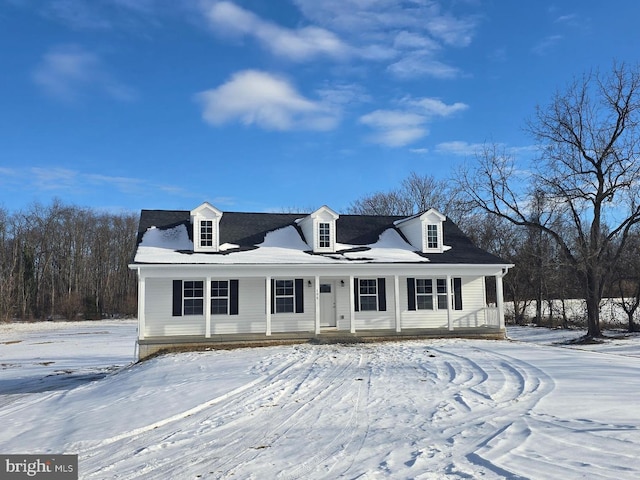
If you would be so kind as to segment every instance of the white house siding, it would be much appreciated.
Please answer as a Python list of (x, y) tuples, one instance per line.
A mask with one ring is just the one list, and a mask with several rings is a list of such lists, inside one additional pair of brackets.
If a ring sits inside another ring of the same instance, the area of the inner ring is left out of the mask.
[[(294, 332), (311, 332), (315, 330), (315, 295), (314, 280), (310, 278), (303, 278), (303, 313), (271, 313), (271, 329), (272, 333)], [(308, 285), (311, 281), (311, 286)]]
[(453, 310), (453, 328), (476, 327), (486, 325), (486, 304), (485, 281), (484, 277), (462, 277), (463, 307), (462, 311)]
[(238, 315), (211, 315), (211, 335), (226, 334), (259, 333), (265, 333), (266, 329), (266, 321), (265, 278), (238, 278)]
[[(479, 326), (484, 324), (485, 298), (485, 290), (484, 277), (462, 277), (462, 310), (451, 309), (453, 328)], [(448, 313), (447, 309), (439, 310), (408, 310), (408, 299), (406, 277), (400, 277), (400, 286), (401, 327), (405, 329), (418, 328), (448, 328)], [(457, 276), (452, 274), (452, 278)]]
[[(189, 315), (176, 317), (172, 316), (172, 279), (165, 278), (159, 279), (151, 278), (147, 278), (145, 289), (145, 326), (144, 337), (171, 336), (184, 335), (205, 336), (205, 319), (204, 315)], [(193, 280), (200, 280), (198, 277)]]
[[(351, 307), (351, 300), (353, 296), (353, 292), (349, 287), (349, 277), (344, 278), (339, 278), (335, 280), (336, 304), (336, 311), (337, 321), (336, 325), (338, 330), (349, 331), (351, 327), (350, 323)], [(344, 280), (344, 286), (339, 282)]]
[[(355, 312), (355, 322), (356, 330), (381, 329), (395, 329), (395, 306), (394, 283), (394, 277), (385, 277), (386, 311), (359, 311)], [(363, 275), (361, 278), (370, 278)]]

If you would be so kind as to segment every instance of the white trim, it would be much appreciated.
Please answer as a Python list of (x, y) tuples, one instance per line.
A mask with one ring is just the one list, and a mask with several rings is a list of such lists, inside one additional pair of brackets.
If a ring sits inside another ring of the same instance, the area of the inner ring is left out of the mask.
[(496, 304), (498, 310), (499, 328), (501, 329), (505, 329), (504, 304), (503, 293), (503, 284), (502, 275), (496, 275), (495, 280), (496, 278)]
[(400, 299), (400, 295), (399, 276), (395, 274), (394, 279), (394, 292), (395, 314), (395, 332), (401, 332), (401, 318)]
[(350, 316), (350, 333), (356, 333), (355, 322), (355, 314), (354, 291), (354, 278), (351, 274), (349, 277), (349, 294)]
[(320, 290), (319, 292), (320, 283), (319, 276), (316, 275), (314, 279), (315, 309), (315, 334), (320, 334), (321, 329), (320, 322)]
[(271, 336), (271, 301), (272, 303), (271, 296), (272, 295), (271, 288), (271, 284), (272, 276), (265, 276), (265, 301), (266, 319), (265, 332), (266, 336)]
[(452, 297), (451, 287), (451, 279), (452, 279), (451, 275), (447, 275), (446, 279), (447, 307), (447, 314), (448, 328), (451, 332), (454, 329), (453, 324), (453, 315), (451, 301)]
[(145, 338), (145, 334), (144, 336), (146, 326), (145, 323), (145, 298), (146, 294), (145, 285), (145, 277), (141, 276), (138, 270), (138, 337), (141, 341)]
[(205, 337), (210, 339), (211, 335), (211, 277), (207, 277), (205, 281), (205, 286), (204, 299), (205, 303), (204, 307), (205, 319)]
[(211, 272), (215, 272), (212, 278), (262, 277), (266, 276), (299, 278), (303, 276), (328, 276), (332, 277), (349, 276), (365, 276), (369, 278), (387, 276), (391, 276), (399, 272), (404, 276), (412, 276), (428, 278), (442, 277), (448, 274), (459, 276), (488, 276), (503, 275), (503, 269), (513, 266), (509, 264), (437, 264), (426, 261), (417, 263), (393, 263), (305, 264), (170, 264), (131, 264), (129, 268), (138, 270), (140, 275), (158, 277), (176, 278), (197, 276), (200, 271), (205, 270), (203, 277)]

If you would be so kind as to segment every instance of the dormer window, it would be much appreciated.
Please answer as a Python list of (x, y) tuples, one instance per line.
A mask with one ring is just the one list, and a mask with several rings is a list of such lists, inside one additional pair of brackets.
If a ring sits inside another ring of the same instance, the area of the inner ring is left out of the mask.
[(318, 239), (319, 243), (319, 248), (330, 248), (331, 246), (330, 223), (326, 223), (322, 222), (323, 223), (319, 223), (319, 235)]
[(334, 253), (336, 244), (336, 222), (339, 217), (339, 215), (328, 207), (324, 206), (309, 215), (297, 221), (298, 224), (304, 236), (305, 242), (311, 247), (314, 252), (323, 253)]
[(206, 202), (195, 209), (191, 211), (191, 222), (193, 226), (193, 238), (194, 252), (217, 252), (219, 247), (219, 224), (223, 213), (219, 210)]
[(200, 247), (205, 248), (209, 248), (213, 247), (213, 220), (200, 220)]
[(443, 253), (448, 247), (444, 246), (443, 224), (446, 220), (446, 217), (434, 209), (429, 209), (426, 212), (394, 222), (395, 225), (415, 248), (424, 253)]
[(427, 249), (439, 249), (438, 232), (438, 225), (434, 224), (426, 224), (426, 239)]

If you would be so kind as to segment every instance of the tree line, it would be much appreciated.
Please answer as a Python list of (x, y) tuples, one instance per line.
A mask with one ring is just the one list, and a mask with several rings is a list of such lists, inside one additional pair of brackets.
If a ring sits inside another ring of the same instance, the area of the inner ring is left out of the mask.
[(130, 213), (112, 214), (64, 204), (55, 199), (50, 205), (35, 204), (24, 210), (13, 212), (0, 208), (0, 320), (85, 319), (98, 319), (106, 316), (133, 315), (137, 312), (136, 283), (135, 273), (128, 269), (135, 245), (138, 216)]

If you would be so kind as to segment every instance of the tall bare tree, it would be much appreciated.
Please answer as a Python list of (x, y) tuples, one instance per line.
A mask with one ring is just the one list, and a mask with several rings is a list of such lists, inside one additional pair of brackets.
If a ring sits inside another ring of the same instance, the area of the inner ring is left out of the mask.
[[(528, 129), (540, 146), (541, 156), (537, 165), (527, 172), (517, 167), (512, 156), (494, 146), (487, 146), (478, 154), (475, 168), (462, 170), (458, 178), (476, 206), (519, 225), (540, 230), (555, 240), (580, 282), (587, 309), (587, 337), (601, 337), (600, 306), (605, 286), (610, 279), (627, 241), (631, 228), (640, 221), (640, 144), (640, 70), (615, 64), (608, 74), (594, 73), (586, 74), (555, 95), (549, 105), (537, 108), (535, 116), (528, 124)], [(539, 214), (531, 208), (534, 199), (544, 205)], [(571, 224), (571, 234), (567, 235), (556, 226)]]
[(367, 215), (402, 215), (407, 216), (425, 211), (430, 208), (434, 208), (450, 217), (457, 222), (466, 210), (461, 207), (459, 192), (456, 185), (447, 180), (437, 179), (430, 175), (421, 175), (411, 171), (408, 177), (404, 179), (399, 187), (386, 192), (377, 192), (361, 198), (353, 202), (349, 209), (349, 213)]

